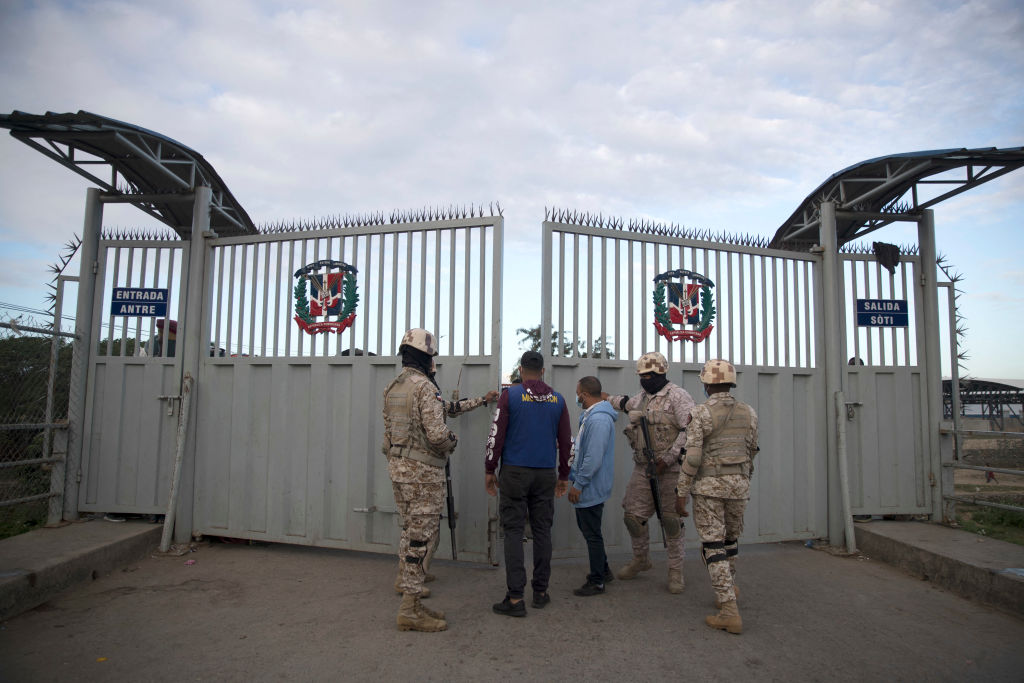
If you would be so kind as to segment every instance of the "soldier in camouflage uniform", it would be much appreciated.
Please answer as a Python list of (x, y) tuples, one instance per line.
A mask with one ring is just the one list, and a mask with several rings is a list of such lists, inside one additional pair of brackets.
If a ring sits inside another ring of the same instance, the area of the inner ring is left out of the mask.
[(716, 597), (717, 614), (706, 616), (706, 625), (736, 634), (742, 633), (742, 624), (737, 605), (737, 590), (734, 585), (735, 559), (738, 553), (738, 539), (743, 529), (743, 517), (748, 498), (754, 458), (758, 450), (757, 416), (752, 407), (735, 399), (728, 391), (736, 385), (736, 373), (732, 364), (724, 360), (708, 360), (699, 376), (709, 397), (707, 401), (693, 409), (686, 445), (686, 454), (678, 478), (676, 509), (684, 517), (687, 498), (692, 491), (695, 526), (703, 542), (702, 553)]
[(630, 424), (624, 431), (634, 451), (634, 468), (623, 499), (624, 521), (631, 538), (633, 560), (620, 570), (616, 577), (626, 580), (635, 578), (638, 573), (652, 568), (649, 555), (650, 535), (647, 522), (656, 512), (647, 472), (647, 461), (643, 453), (643, 437), (639, 419), (646, 414), (657, 468), (659, 490), (666, 541), (668, 565), (668, 588), (671, 593), (681, 593), (685, 586), (682, 574), (684, 551), (683, 527), (675, 510), (675, 488), (689, 421), (694, 402), (689, 392), (667, 380), (668, 364), (662, 353), (650, 352), (641, 356), (637, 363), (637, 370), (643, 390), (632, 397), (621, 395), (603, 395), (613, 407), (630, 415)]
[(436, 338), (425, 330), (416, 328), (405, 333), (399, 348), (402, 357), (403, 371), (389, 384), (384, 393), (384, 410), (385, 433), (382, 449), (386, 455), (397, 508), (403, 524), (398, 553), (403, 599), (396, 619), (399, 630), (440, 631), (447, 628), (443, 613), (431, 610), (420, 603), (425, 575), (423, 564), (430, 543), (439, 532), (439, 520), (445, 497), (445, 481), (444, 468), (448, 455), (456, 446), (457, 436), (446, 427), (444, 405), (439, 398), (438, 389), (430, 376), (432, 357), (438, 354)]
[[(496, 390), (489, 391), (485, 396), (472, 398), (447, 400), (443, 400), (439, 389), (436, 396), (442, 401), (447, 418), (455, 418), (467, 413), (481, 406), (485, 406), (496, 401), (499, 395)], [(437, 578), (429, 572), (432, 560), (440, 541), (440, 524), (437, 532), (428, 546), (427, 553), (422, 564), (424, 572), (424, 581), (428, 583), (433, 581)], [(401, 581), (401, 571), (399, 571), (394, 586), (396, 593), (402, 594)], [(430, 589), (424, 587), (420, 598), (427, 598), (430, 594)], [(432, 362), (431, 373), (433, 379), (435, 369)]]

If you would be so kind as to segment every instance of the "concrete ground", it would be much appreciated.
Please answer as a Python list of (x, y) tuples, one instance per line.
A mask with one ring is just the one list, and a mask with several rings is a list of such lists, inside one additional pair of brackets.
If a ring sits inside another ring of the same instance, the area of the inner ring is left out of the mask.
[[(686, 592), (674, 596), (665, 591), (664, 553), (656, 553), (655, 569), (630, 582), (615, 581), (605, 595), (578, 599), (570, 592), (584, 581), (585, 560), (554, 562), (550, 605), (518, 619), (494, 615), (490, 606), (504, 595), (504, 571), (486, 566), (436, 562), (431, 606), (449, 613), (449, 631), (434, 634), (397, 632), (394, 621), (400, 598), (391, 591), (397, 562), (390, 556), (292, 546), (203, 545), (184, 557), (148, 557), (57, 596), (40, 606), (0, 624), (0, 681), (81, 680), (85, 681), (442, 680), (653, 680), (685, 677), (692, 680), (955, 680), (1020, 681), (1024, 667), (1024, 619), (960, 597), (870, 558), (835, 556), (794, 543), (742, 547), (738, 572), (745, 632), (740, 637), (704, 627), (703, 616), (713, 611), (709, 581), (691, 539), (685, 564)], [(615, 566), (628, 558), (612, 557)]]

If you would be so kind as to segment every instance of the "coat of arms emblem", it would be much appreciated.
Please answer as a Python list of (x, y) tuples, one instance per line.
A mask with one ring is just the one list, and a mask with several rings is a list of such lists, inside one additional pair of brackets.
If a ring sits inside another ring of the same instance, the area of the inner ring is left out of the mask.
[[(700, 342), (706, 339), (713, 329), (713, 321), (716, 313), (712, 291), (715, 282), (700, 274), (686, 270), (675, 270), (659, 274), (654, 279), (655, 287), (653, 297), (655, 307), (654, 326), (660, 335), (671, 341), (682, 340)], [(692, 325), (694, 329), (676, 329), (672, 325)]]
[[(359, 299), (356, 277), (357, 269), (353, 266), (336, 260), (319, 260), (297, 270), (294, 275), (297, 282), (294, 288), (295, 315), (294, 319), (301, 329), (311, 335), (321, 333), (342, 332), (353, 324), (356, 316), (355, 310)], [(315, 321), (316, 317), (324, 317), (323, 321)], [(333, 316), (338, 316), (333, 320), (329, 319)]]

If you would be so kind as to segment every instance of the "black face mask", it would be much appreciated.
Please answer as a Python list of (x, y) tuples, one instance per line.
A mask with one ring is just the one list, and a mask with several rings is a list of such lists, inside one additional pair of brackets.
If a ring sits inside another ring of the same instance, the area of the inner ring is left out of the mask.
[(429, 377), (436, 387), (437, 385), (434, 375), (431, 371), (431, 356), (428, 354), (408, 346), (404, 346), (401, 351), (403, 367), (412, 367), (420, 370)]
[(640, 379), (641, 386), (647, 393), (651, 395), (655, 394), (663, 388), (668, 382), (667, 375), (655, 374), (652, 377), (647, 379), (643, 378)]

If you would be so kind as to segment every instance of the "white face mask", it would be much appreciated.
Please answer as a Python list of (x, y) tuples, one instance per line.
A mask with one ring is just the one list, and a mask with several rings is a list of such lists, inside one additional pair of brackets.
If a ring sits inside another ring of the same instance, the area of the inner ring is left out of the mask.
[(583, 402), (582, 398), (578, 395), (576, 397), (576, 402), (577, 406), (582, 408), (583, 406)]

